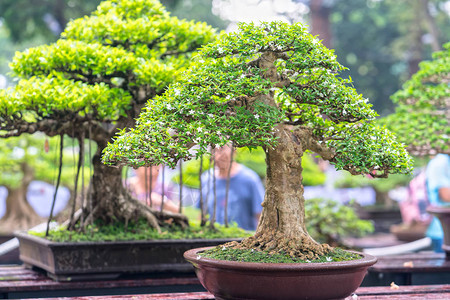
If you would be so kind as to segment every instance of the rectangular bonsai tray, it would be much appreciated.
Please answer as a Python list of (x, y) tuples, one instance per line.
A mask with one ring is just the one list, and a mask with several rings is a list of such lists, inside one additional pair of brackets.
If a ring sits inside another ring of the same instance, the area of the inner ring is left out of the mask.
[(106, 279), (116, 278), (123, 274), (130, 274), (160, 272), (166, 272), (185, 273), (194, 272), (193, 266), (184, 260), (183, 253), (189, 249), (217, 245), (238, 239), (215, 239), (151, 240), (103, 242), (54, 242), (19, 231), (16, 236), (19, 240), (20, 259), (27, 265), (45, 270), (49, 276), (58, 281), (79, 280)]

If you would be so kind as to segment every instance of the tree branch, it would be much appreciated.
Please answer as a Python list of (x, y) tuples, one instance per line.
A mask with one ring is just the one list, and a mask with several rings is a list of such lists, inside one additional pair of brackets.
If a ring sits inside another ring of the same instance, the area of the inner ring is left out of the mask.
[(301, 140), (306, 149), (308, 149), (320, 155), (323, 159), (328, 160), (332, 160), (335, 156), (334, 149), (328, 147), (324, 144), (321, 143), (315, 139), (312, 133), (312, 129), (305, 127), (298, 127), (294, 129), (293, 134), (300, 140)]
[(39, 120), (33, 123), (29, 123), (22, 120), (11, 122), (6, 126), (4, 126), (0, 129), (7, 132), (0, 134), (0, 138), (16, 137), (26, 133), (32, 134), (38, 132), (43, 132), (50, 137), (58, 135), (65, 134), (71, 137), (78, 137), (82, 131), (86, 131), (87, 125), (84, 124), (89, 122), (92, 124), (93, 140), (102, 140), (112, 135), (111, 134), (110, 130), (104, 128), (101, 122), (95, 120), (90, 116), (82, 117), (78, 115), (69, 118), (65, 118), (64, 120), (58, 119), (45, 119)]

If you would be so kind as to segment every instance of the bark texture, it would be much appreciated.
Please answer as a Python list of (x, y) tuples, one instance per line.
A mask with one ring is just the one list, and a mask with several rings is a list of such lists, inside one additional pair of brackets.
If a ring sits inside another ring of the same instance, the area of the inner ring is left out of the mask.
[(302, 179), (301, 157), (304, 151), (301, 141), (294, 136), (289, 126), (279, 124), (275, 130), (275, 134), (278, 138), (278, 145), (272, 149), (266, 149), (267, 174), (266, 191), (261, 218), (255, 235), (243, 241), (239, 247), (252, 248), (272, 253), (281, 252), (303, 259), (314, 259), (331, 251), (331, 246), (318, 244), (307, 232), (305, 224), (305, 215)]

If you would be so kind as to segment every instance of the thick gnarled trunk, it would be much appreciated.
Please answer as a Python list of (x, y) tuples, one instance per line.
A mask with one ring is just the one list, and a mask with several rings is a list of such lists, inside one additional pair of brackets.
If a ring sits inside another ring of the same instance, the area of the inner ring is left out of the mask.
[(276, 147), (266, 150), (267, 174), (266, 191), (261, 218), (255, 235), (243, 242), (241, 246), (248, 248), (254, 248), (272, 253), (281, 252), (304, 259), (313, 259), (330, 251), (331, 247), (327, 245), (320, 245), (309, 236), (306, 229), (302, 178), (301, 158), (305, 150), (302, 142), (295, 137), (287, 125), (278, 125), (275, 129), (275, 133), (278, 138)]
[(123, 184), (121, 167), (109, 167), (101, 162), (101, 154), (105, 145), (102, 143), (98, 143), (98, 148), (97, 152), (92, 159), (92, 164), (93, 172), (89, 188), (83, 204), (83, 212), (81, 216), (77, 221), (82, 222), (81, 230), (84, 230), (85, 225), (90, 224), (95, 220), (101, 219), (106, 223), (123, 222), (127, 225), (129, 221), (136, 221), (141, 218), (145, 219), (149, 222), (149, 226), (156, 228), (158, 231), (160, 226), (166, 222), (177, 224), (183, 227), (188, 226), (188, 222), (186, 217), (181, 215), (172, 213), (155, 211), (148, 206), (132, 197), (126, 189)]

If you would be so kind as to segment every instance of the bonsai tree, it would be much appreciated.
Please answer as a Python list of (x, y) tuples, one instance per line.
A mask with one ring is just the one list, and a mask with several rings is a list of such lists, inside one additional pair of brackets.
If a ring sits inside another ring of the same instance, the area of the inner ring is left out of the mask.
[(433, 60), (429, 61), (424, 61), (419, 64), (419, 71), (412, 76), (412, 78), (403, 85), (403, 89), (398, 91), (392, 96), (392, 100), (398, 105), (394, 114), (390, 115), (382, 120), (386, 124), (401, 137), (401, 141), (405, 143), (411, 154), (420, 156), (439, 153), (450, 154), (450, 67), (450, 42), (443, 46), (444, 50), (433, 53)]
[(29, 164), (37, 149), (30, 148), (30, 139), (23, 139), (19, 142), (17, 138), (11, 138), (5, 140), (0, 146), (0, 151), (2, 155), (0, 159), (0, 185), (4, 186), (7, 190), (6, 207), (5, 215), (0, 220), (0, 226), (1, 230), (0, 234), (10, 234), (15, 230), (27, 229), (40, 223), (42, 220), (27, 201), (26, 196), (29, 184), (35, 177), (34, 169)]
[(376, 115), (366, 99), (352, 88), (350, 79), (342, 79), (338, 75), (344, 68), (337, 61), (332, 51), (323, 46), (319, 40), (307, 32), (307, 28), (299, 23), (292, 25), (279, 22), (258, 25), (240, 23), (239, 32), (223, 35), (215, 42), (203, 47), (195, 59), (195, 64), (161, 96), (148, 103), (138, 119), (135, 128), (121, 131), (107, 147), (102, 159), (107, 164), (138, 166), (163, 163), (174, 167), (178, 160), (206, 155), (209, 147), (214, 148), (231, 143), (236, 147), (263, 147), (266, 153), (267, 172), (265, 197), (262, 214), (255, 235), (232, 247), (267, 251), (271, 253), (279, 252), (306, 259), (312, 259), (331, 250), (329, 246), (315, 242), (306, 231), (305, 200), (303, 196), (301, 157), (309, 150), (331, 162), (339, 169), (344, 169), (355, 175), (369, 173), (375, 177), (385, 177), (392, 173), (408, 173), (411, 169), (410, 157), (404, 148), (387, 129), (374, 126), (372, 122)]
[[(326, 243), (333, 246), (340, 245), (345, 246), (344, 238), (349, 237), (361, 237), (374, 231), (374, 226), (371, 221), (365, 220), (361, 220), (357, 215), (351, 206), (347, 206), (330, 199), (315, 198), (306, 200), (305, 207), (307, 220), (307, 227), (308, 233), (318, 241)], [(335, 225), (339, 223), (339, 227)]]
[[(20, 79), (15, 87), (0, 91), (0, 137), (5, 138), (41, 131), (49, 136), (68, 136), (79, 141), (80, 149), (84, 149), (83, 142), (85, 138), (96, 144), (96, 152), (92, 158), (92, 175), (89, 192), (80, 219), (85, 226), (98, 218), (106, 222), (131, 220), (143, 217), (155, 227), (165, 218), (164, 212), (156, 212), (131, 197), (122, 185), (122, 169), (105, 166), (100, 160), (100, 154), (119, 128), (134, 125), (134, 119), (146, 102), (163, 93), (166, 88), (190, 62), (191, 53), (201, 45), (212, 40), (215, 36), (214, 30), (204, 23), (183, 21), (170, 16), (157, 0), (112, 0), (101, 3), (92, 15), (70, 22), (56, 43), (29, 49), (16, 55), (11, 65), (13, 72)], [(186, 222), (183, 217), (171, 215), (174, 221)]]

